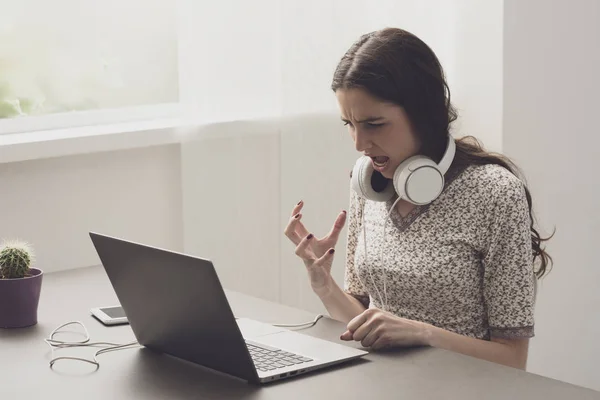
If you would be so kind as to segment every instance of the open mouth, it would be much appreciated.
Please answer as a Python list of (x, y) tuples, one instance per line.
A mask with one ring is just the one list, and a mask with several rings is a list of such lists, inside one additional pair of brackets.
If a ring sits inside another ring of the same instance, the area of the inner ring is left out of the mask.
[(375, 156), (371, 158), (374, 166), (377, 170), (381, 170), (385, 168), (387, 165), (389, 161), (389, 157), (385, 156)]

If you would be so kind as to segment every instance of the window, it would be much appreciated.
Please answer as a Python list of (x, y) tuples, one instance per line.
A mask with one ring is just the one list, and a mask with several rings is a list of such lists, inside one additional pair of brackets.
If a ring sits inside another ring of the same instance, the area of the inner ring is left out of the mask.
[(45, 129), (108, 121), (112, 122), (172, 114), (179, 100), (177, 30), (177, 2), (173, 0), (17, 0), (0, 0), (0, 104), (0, 133), (6, 133), (41, 128)]
[[(332, 73), (348, 46), (362, 34), (386, 26), (401, 26), (422, 36), (441, 54), (444, 65), (451, 71), (454, 55), (455, 1), (432, 0), (436, 7), (417, 1), (377, 0), (377, 6), (365, 1), (315, 0), (228, 0), (224, 2), (201, 0), (0, 0), (0, 133), (15, 133), (74, 127), (159, 119), (148, 123), (210, 122), (339, 111), (329, 87)], [(120, 126), (109, 126), (118, 131)]]

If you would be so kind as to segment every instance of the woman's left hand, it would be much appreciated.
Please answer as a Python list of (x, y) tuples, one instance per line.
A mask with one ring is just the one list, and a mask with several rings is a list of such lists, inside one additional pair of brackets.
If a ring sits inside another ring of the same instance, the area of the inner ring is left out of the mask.
[(361, 342), (362, 346), (371, 348), (375, 350), (392, 347), (409, 346), (427, 345), (427, 325), (421, 322), (405, 319), (375, 308), (371, 308), (366, 310), (348, 323), (346, 332), (341, 335), (341, 339), (348, 341), (353, 340)]

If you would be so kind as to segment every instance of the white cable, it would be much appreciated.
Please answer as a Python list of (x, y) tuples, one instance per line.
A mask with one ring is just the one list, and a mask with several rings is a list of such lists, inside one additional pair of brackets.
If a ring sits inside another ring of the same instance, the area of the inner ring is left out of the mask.
[[(90, 342), (90, 336), (88, 330), (82, 322), (78, 321), (71, 321), (60, 326), (53, 330), (49, 337), (43, 340), (51, 347), (51, 354), (50, 367), (52, 368), (55, 362), (59, 360), (73, 360), (85, 362), (95, 365), (97, 369), (101, 366), (96, 357), (104, 353), (130, 348), (132, 346), (140, 346), (137, 341), (121, 344), (109, 342)], [(98, 350), (94, 355), (93, 360), (79, 357), (64, 356), (58, 357), (54, 357), (54, 348), (88, 347), (101, 346), (99, 345), (108, 346)], [(78, 324), (84, 329), (86, 337), (79, 341), (65, 341), (54, 339), (54, 335), (56, 335), (61, 328), (73, 324)], [(297, 324), (273, 324), (273, 326), (280, 327), (313, 327), (324, 315), (318, 314), (313, 321)]]
[[(296, 324), (269, 324), (276, 327), (304, 327), (308, 328), (314, 326), (323, 316), (322, 314), (318, 314), (314, 319), (314, 320), (302, 323)], [(241, 318), (236, 316), (235, 318), (237, 319)]]
[(383, 283), (384, 289), (383, 287), (385, 298), (385, 306), (384, 311), (388, 311), (388, 300), (386, 283), (387, 279), (387, 273), (385, 272), (384, 257), (384, 250), (383, 252), (386, 236), (386, 226), (389, 219), (396, 205), (401, 198), (399, 196), (391, 207), (389, 211), (386, 219), (384, 223), (383, 232), (383, 243), (381, 247), (381, 258), (380, 256), (381, 264), (381, 270), (384, 276)]
[[(381, 268), (381, 272), (383, 275), (383, 286), (384, 296), (383, 298), (375, 282), (372, 274), (370, 265), (367, 259), (366, 228), (364, 214), (364, 208), (362, 214), (363, 240), (365, 259), (365, 263), (372, 283), (378, 295), (383, 310), (387, 312), (388, 306), (387, 283), (387, 275), (385, 271), (384, 258), (384, 248), (386, 236), (386, 229), (387, 223), (396, 205), (401, 198), (402, 197), (398, 197), (390, 209), (384, 222), (383, 231), (383, 236), (380, 255)], [(355, 266), (355, 272), (360, 282), (364, 285), (361, 280), (356, 265)]]
[(272, 324), (273, 326), (278, 327), (302, 327), (306, 326), (307, 327), (311, 327), (315, 325), (323, 316), (324, 315), (318, 314), (313, 321), (297, 324)]
[[(379, 290), (376, 284), (375, 283), (371, 270), (370, 264), (368, 262), (367, 256), (366, 233), (366, 227), (364, 221), (365, 221), (364, 216), (364, 208), (361, 216), (362, 218), (363, 235), (364, 255), (365, 259), (364, 262), (369, 274), (372, 283), (378, 294), (379, 300), (383, 307), (383, 299)], [(357, 276), (358, 278), (359, 274), (355, 264), (355, 268)], [(362, 285), (366, 288), (364, 284)], [(359, 279), (360, 282), (360, 278), (357, 279)]]
[[(103, 353), (111, 351), (123, 349), (135, 345), (139, 345), (137, 341), (124, 344), (120, 344), (108, 342), (90, 342), (90, 336), (88, 330), (82, 322), (78, 321), (71, 321), (60, 326), (53, 330), (49, 338), (44, 339), (44, 342), (48, 344), (51, 348), (51, 356), (50, 367), (53, 367), (54, 363), (59, 360), (73, 360), (86, 362), (95, 365), (98, 369), (100, 365), (97, 359), (97, 356)], [(93, 360), (77, 357), (64, 356), (60, 357), (54, 357), (54, 348), (89, 347), (101, 346), (99, 345), (110, 346), (99, 350), (94, 355)], [(85, 332), (86, 338), (80, 341), (63, 341), (54, 339), (54, 335), (62, 328), (72, 324), (77, 324), (81, 325)]]

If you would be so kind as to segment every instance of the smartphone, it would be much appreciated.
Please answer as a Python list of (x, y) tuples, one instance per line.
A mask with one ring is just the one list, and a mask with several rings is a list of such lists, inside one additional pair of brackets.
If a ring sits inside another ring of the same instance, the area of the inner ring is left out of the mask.
[(113, 325), (128, 324), (128, 321), (123, 309), (119, 304), (115, 306), (101, 307), (93, 308), (90, 310), (92, 315), (105, 325)]

